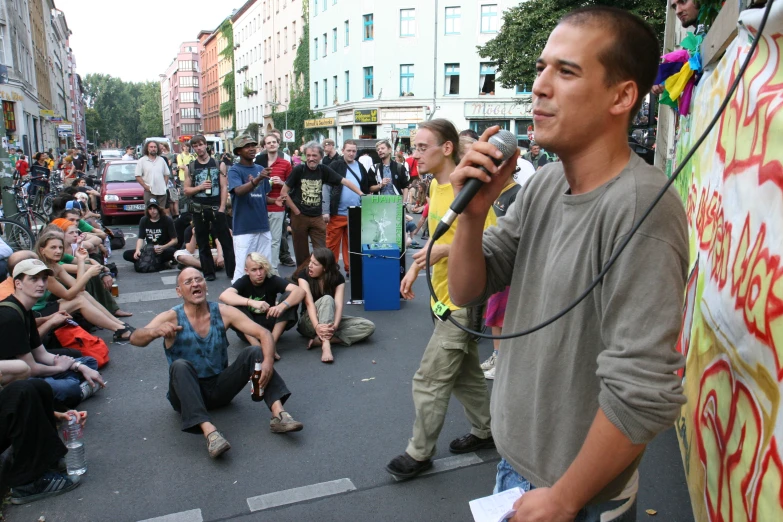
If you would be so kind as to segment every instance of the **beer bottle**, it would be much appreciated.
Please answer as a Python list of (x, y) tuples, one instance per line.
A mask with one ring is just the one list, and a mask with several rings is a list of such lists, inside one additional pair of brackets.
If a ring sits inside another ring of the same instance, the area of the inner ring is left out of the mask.
[[(207, 181), (213, 182), (212, 181), (211, 174), (211, 169), (207, 168)], [(204, 190), (205, 195), (210, 196), (212, 195), (212, 189), (211, 187)]]
[(263, 400), (264, 390), (260, 386), (260, 381), (262, 373), (261, 368), (262, 364), (260, 360), (256, 360), (255, 365), (254, 371), (251, 378), (252, 386), (252, 400), (256, 402)]

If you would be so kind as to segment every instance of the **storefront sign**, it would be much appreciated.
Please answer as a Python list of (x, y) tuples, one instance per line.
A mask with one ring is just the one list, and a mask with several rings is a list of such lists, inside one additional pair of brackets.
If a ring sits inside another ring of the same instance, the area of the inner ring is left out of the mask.
[(4, 100), (13, 101), (24, 101), (24, 97), (21, 95), (15, 92), (10, 93), (6, 91), (0, 89), (0, 99)]
[(378, 123), (378, 109), (369, 109), (365, 110), (354, 110), (354, 122), (358, 124)]
[(532, 101), (529, 97), (518, 102), (465, 102), (464, 109), (464, 114), (467, 119), (471, 119), (490, 118), (494, 119), (503, 118), (513, 119), (520, 118), (532, 118)]
[(331, 127), (335, 126), (335, 118), (320, 118), (318, 119), (310, 119), (304, 121), (304, 128), (308, 129), (317, 128)]
[(51, 119), (55, 114), (53, 110), (40, 110), (40, 115), (44, 117)]

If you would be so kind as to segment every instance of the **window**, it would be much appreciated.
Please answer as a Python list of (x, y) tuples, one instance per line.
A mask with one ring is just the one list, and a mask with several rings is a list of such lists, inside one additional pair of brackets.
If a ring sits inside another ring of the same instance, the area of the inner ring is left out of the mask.
[(445, 35), (453, 35), (460, 34), (461, 30), (461, 7), (445, 7)]
[(516, 85), (516, 94), (529, 94), (528, 88), (527, 84), (524, 84), (520, 85)]
[(335, 53), (337, 48), (337, 28), (335, 27), (332, 32), (332, 38), (333, 44), (332, 49), (332, 53)]
[(350, 100), (350, 75), (349, 71), (345, 71), (345, 100), (346, 102)]
[(326, 11), (327, 9), (327, 0), (322, 0), (322, 11)]
[(338, 94), (337, 75), (333, 76), (333, 103), (336, 104), (338, 100)]
[(277, 55), (279, 58), (281, 51), (281, 43), (280, 32), (277, 32)]
[(198, 77), (190, 76), (179, 76), (179, 87), (198, 87), (199, 83)]
[(324, 95), (324, 106), (330, 105), (329, 104), (328, 99), (328, 81), (327, 79), (323, 79)]
[(313, 3), (313, 8), (314, 8), (313, 12), (313, 16), (317, 16), (318, 12), (318, 0), (314, 0)]
[(444, 95), (459, 95), (460, 71), (460, 64), (445, 64), (445, 82)]
[(480, 77), (479, 82), (480, 90), (480, 94), (487, 94), (494, 95), (495, 87), (495, 80), (496, 68), (494, 63), (484, 62), (480, 64)]
[(293, 42), (292, 49), (295, 49), (298, 41), (297, 38), (296, 25), (296, 21), (292, 22), (292, 38)]
[(284, 29), (284, 40), (283, 44), (284, 48), (284, 53), (287, 53), (288, 47), (288, 30), (286, 26)]
[(181, 133), (185, 135), (191, 135), (195, 134), (199, 132), (199, 128), (198, 130), (199, 125), (197, 124), (182, 124), (181, 127)]
[(287, 73), (285, 76), (285, 101), (288, 102), (288, 99), (290, 90), (289, 81), (289, 77)]
[(400, 96), (412, 95), (413, 91), (414, 71), (414, 67), (411, 63), (406, 65), (400, 65)]
[(497, 4), (485, 4), (481, 6), (481, 33), (498, 33), (498, 21)]
[(364, 67), (364, 98), (371, 98), (373, 95), (373, 67)]
[(199, 109), (195, 108), (183, 108), (185, 109), (181, 109), (180, 113), (182, 118), (200, 118), (200, 113)]
[(324, 32), (322, 36), (323, 38), (323, 55), (321, 56), (326, 57), (327, 55), (327, 34), (325, 33)]
[(194, 92), (181, 92), (180, 95), (180, 103), (199, 103), (199, 97), (198, 93)]
[(315, 38), (314, 43), (314, 50), (313, 59), (314, 61), (317, 60), (319, 54), (318, 49), (319, 51), (318, 38)]
[(349, 22), (347, 19), (344, 23), (344, 40), (345, 38), (344, 45), (345, 47), (349, 46)]
[(183, 62), (182, 60), (178, 62), (178, 69), (182, 71), (190, 71), (194, 69), (194, 62), (190, 60), (184, 61)]
[(400, 37), (410, 37), (415, 36), (416, 30), (415, 13), (415, 9), (400, 9)]
[(317, 108), (319, 105), (319, 84), (318, 82), (314, 82), (314, 97), (315, 95), (314, 102), (314, 108)]
[(363, 16), (363, 22), (364, 26), (363, 39), (365, 41), (374, 39), (373, 14), (368, 14)]

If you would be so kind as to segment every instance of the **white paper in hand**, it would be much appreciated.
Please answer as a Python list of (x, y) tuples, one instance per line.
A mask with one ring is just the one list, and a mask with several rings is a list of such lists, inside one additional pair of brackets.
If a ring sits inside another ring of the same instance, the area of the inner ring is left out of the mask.
[(502, 522), (508, 518), (512, 517), (515, 513), (513, 506), (517, 499), (521, 497), (525, 492), (521, 488), (517, 487), (500, 493), (470, 501), (469, 503), (473, 517), (475, 522)]

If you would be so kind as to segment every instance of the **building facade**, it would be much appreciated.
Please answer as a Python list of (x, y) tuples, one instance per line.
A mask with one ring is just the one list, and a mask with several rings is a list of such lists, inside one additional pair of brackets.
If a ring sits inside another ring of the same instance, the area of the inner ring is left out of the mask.
[(67, 144), (65, 137), (60, 139), (57, 126), (67, 120), (70, 91), (67, 66), (68, 62), (68, 39), (71, 33), (68, 27), (64, 13), (55, 7), (53, 0), (44, 0), (44, 17), (47, 45), (49, 74), (51, 94), (51, 111), (47, 112), (41, 111), (41, 116), (45, 149), (54, 148), (66, 148)]
[[(441, 3), (409, 1), (381, 3), (364, 0), (310, 0), (310, 75), (311, 109), (324, 113), (324, 117), (312, 123), (318, 136), (334, 138), (340, 144), (348, 138), (376, 139), (398, 137), (398, 146), (409, 148), (417, 123), (434, 118), (447, 118), (460, 130), (470, 128), (479, 133), (495, 124), (516, 133), (521, 145), (527, 141), (527, 131), (532, 122), (530, 98), (524, 86), (506, 90), (495, 79), (496, 65), (479, 56), (475, 48), (496, 37), (501, 25), (503, 11), (519, 4), (521, 0), (462, 0)], [(529, 102), (519, 104), (519, 97)]]
[(58, 129), (60, 135), (67, 138), (70, 134), (73, 144), (77, 146), (86, 147), (87, 143), (86, 136), (87, 132), (85, 118), (86, 104), (84, 96), (84, 91), (81, 77), (76, 73), (76, 58), (69, 44), (68, 49), (68, 77), (70, 90), (69, 105), (69, 117), (70, 121), (59, 124)]
[(181, 144), (189, 141), (193, 135), (198, 134), (202, 128), (201, 77), (201, 60), (198, 41), (191, 41), (181, 43), (177, 54), (165, 73), (161, 77), (161, 89), (164, 135), (171, 141), (177, 153)]
[(256, 123), (263, 130), (264, 104), (264, 91), (262, 87), (264, 68), (263, 49), (265, 34), (263, 29), (265, 25), (263, 19), (263, 2), (259, 0), (249, 0), (237, 12), (232, 18), (234, 29), (235, 61), (236, 128), (238, 133), (244, 132), (250, 124)]
[(211, 31), (201, 31), (198, 36), (201, 68), (202, 109), (202, 133), (206, 135), (217, 136), (220, 131), (219, 100), (218, 86), (219, 82), (217, 63), (217, 35)]
[(50, 79), (49, 58), (47, 48), (47, 41), (45, 29), (44, 10), (44, 4), (42, 0), (28, 0), (34, 66), (35, 70), (35, 83), (38, 102), (39, 116), (33, 116), (33, 128), (41, 131), (39, 136), (35, 136), (35, 150), (43, 150), (56, 145), (52, 143), (51, 122), (40, 116), (42, 110), (44, 115), (49, 113), (52, 109), (52, 100)]
[(233, 132), (232, 132), (234, 113), (228, 114), (224, 116), (220, 114), (220, 106), (230, 100), (230, 94), (225, 85), (226, 76), (233, 72), (234, 68), (233, 60), (229, 53), (225, 52), (230, 42), (219, 28), (216, 32), (217, 63), (218, 83), (218, 102), (219, 132), (223, 140), (229, 140), (233, 138)]
[[(262, 5), (262, 57), (264, 66), (261, 78), (264, 90), (258, 94), (263, 96), (264, 118), (263, 124), (265, 133), (269, 132), (274, 126), (272, 115), (273, 110), (278, 112), (287, 110), (291, 91), (294, 86), (293, 66), (297, 48), (301, 40), (304, 24), (302, 2), (312, 2), (312, 0), (263, 0)], [(334, 0), (327, 0), (330, 7), (337, 11)], [(309, 8), (312, 21), (312, 7)]]

